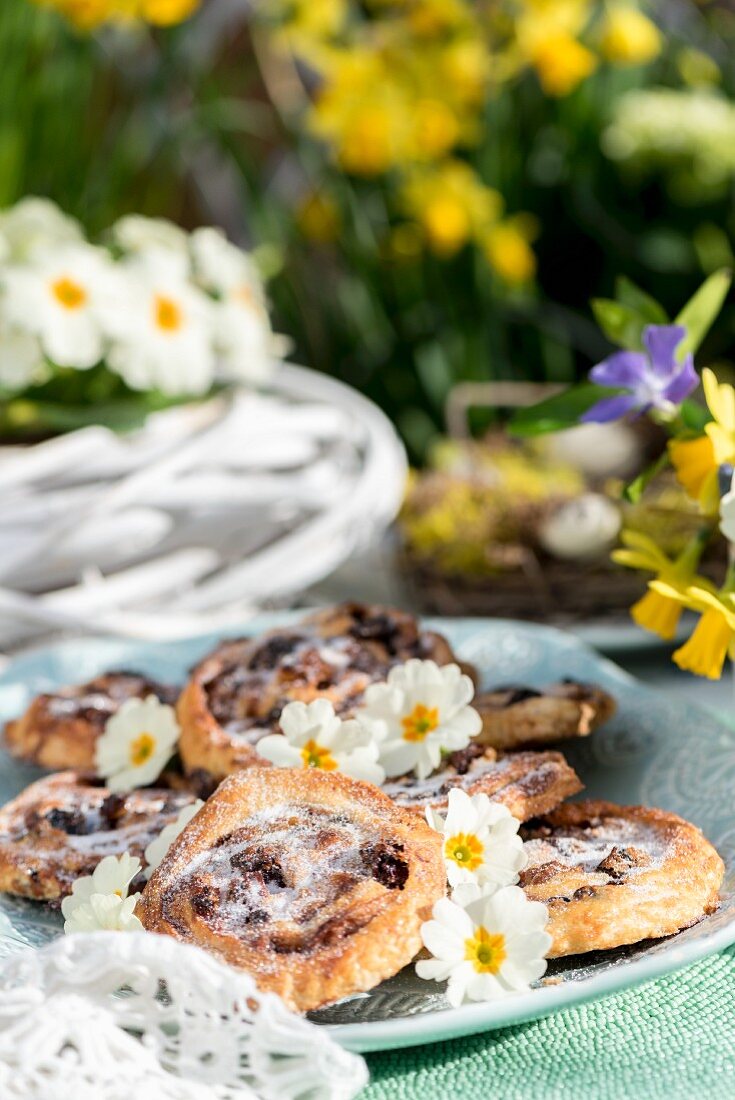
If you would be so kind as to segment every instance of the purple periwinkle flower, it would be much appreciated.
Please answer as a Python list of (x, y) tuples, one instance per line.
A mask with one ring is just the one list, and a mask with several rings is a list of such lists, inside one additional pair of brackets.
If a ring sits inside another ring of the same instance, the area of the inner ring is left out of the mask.
[(607, 422), (616, 420), (631, 412), (643, 413), (653, 408), (669, 414), (697, 387), (699, 381), (694, 367), (692, 354), (688, 354), (680, 364), (676, 359), (674, 352), (686, 334), (686, 328), (678, 325), (648, 325), (643, 332), (643, 341), (646, 351), (621, 351), (612, 355), (594, 367), (589, 376), (592, 381), (601, 386), (625, 389), (629, 392), (599, 400), (580, 417), (583, 422)]

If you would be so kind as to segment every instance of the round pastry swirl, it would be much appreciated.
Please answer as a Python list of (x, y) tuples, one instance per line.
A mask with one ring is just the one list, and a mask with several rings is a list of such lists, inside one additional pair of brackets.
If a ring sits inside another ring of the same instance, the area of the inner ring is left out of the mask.
[(474, 703), (483, 720), (483, 728), (477, 740), (484, 744), (503, 750), (535, 746), (588, 735), (615, 713), (616, 703), (608, 693), (596, 686), (566, 679), (539, 690), (517, 685), (499, 687), (478, 695)]
[(126, 700), (154, 695), (165, 703), (174, 704), (179, 690), (159, 683), (139, 673), (126, 671), (111, 671), (83, 684), (62, 688), (55, 692), (41, 694), (35, 698), (23, 716), (6, 724), (4, 733), (5, 745), (10, 753), (17, 758), (51, 769), (74, 768), (93, 769), (95, 744), (109, 718), (116, 713)]
[(486, 794), (491, 801), (505, 805), (513, 816), (522, 822), (547, 812), (583, 788), (574, 770), (559, 752), (513, 752), (499, 757), (495, 750), (472, 742), (466, 749), (450, 754), (437, 772), (422, 781), (410, 774), (384, 784), (383, 789), (396, 803), (423, 814), (428, 807), (440, 812), (446, 811), (449, 791), (456, 786), (471, 795)]
[(128, 853), (142, 859), (145, 848), (165, 826), (175, 821), (181, 809), (196, 798), (190, 791), (150, 787), (123, 794), (112, 793), (94, 776), (75, 771), (55, 773), (32, 784), (0, 810), (0, 891), (38, 899), (54, 900), (69, 894), (74, 878), (90, 874), (104, 856)]
[(623, 807), (601, 801), (587, 801), (563, 806), (522, 830), (529, 861), (519, 880), (529, 898), (546, 903), (550, 918), (548, 929), (553, 939), (551, 957), (611, 948), (674, 934), (717, 909), (724, 868), (721, 858), (699, 829), (672, 813), (641, 807)]
[(278, 731), (278, 720), (284, 706), (292, 700), (310, 701), (320, 696), (329, 699), (339, 715), (349, 716), (371, 683), (385, 679), (390, 668), (411, 658), (432, 659), (443, 665), (456, 659), (446, 641), (439, 635), (420, 631), (416, 619), (409, 614), (385, 608), (351, 603), (321, 611), (294, 625), (274, 630), (258, 638), (227, 641), (197, 666), (181, 696), (177, 710), (182, 730), (180, 752), (187, 771), (204, 770), (219, 779), (239, 768), (265, 763), (254, 747), (265, 734)]
[(252, 974), (261, 988), (277, 992), (294, 1008), (307, 1010), (373, 986), (411, 961), (420, 948), (419, 926), (446, 888), (440, 837), (412, 814), (396, 807), (378, 789), (335, 773), (252, 768), (227, 778), (173, 845), (143, 893), (136, 911), (146, 928), (197, 943)]

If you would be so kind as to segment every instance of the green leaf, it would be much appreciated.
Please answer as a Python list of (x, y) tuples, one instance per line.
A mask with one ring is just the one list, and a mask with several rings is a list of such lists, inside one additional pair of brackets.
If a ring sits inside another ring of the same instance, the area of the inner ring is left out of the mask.
[(662, 325), (668, 323), (668, 317), (666, 312), (659, 302), (640, 288), (625, 276), (621, 276), (616, 281), (616, 300), (621, 304), (637, 312), (641, 319), (646, 324)]
[(657, 460), (652, 463), (632, 482), (627, 486), (624, 492), (624, 497), (626, 501), (633, 504), (638, 503), (651, 480), (663, 469), (669, 464), (669, 458), (668, 451), (664, 450)]
[(582, 383), (535, 405), (518, 409), (510, 420), (509, 429), (513, 434), (520, 436), (533, 436), (561, 430), (577, 425), (581, 416), (597, 402), (601, 399), (621, 393), (619, 389), (598, 386), (592, 383)]
[(712, 418), (707, 408), (697, 402), (687, 398), (682, 404), (680, 408), (680, 415), (682, 423), (687, 429), (698, 434), (702, 434), (707, 423), (711, 422)]
[(637, 310), (628, 305), (609, 299), (592, 299), (591, 306), (595, 317), (601, 329), (611, 342), (630, 350), (640, 350), (642, 346), (642, 332), (647, 322)]
[(675, 323), (687, 327), (687, 334), (677, 350), (677, 357), (681, 362), (686, 354), (696, 352), (722, 307), (732, 282), (732, 272), (727, 269), (722, 269), (710, 275), (683, 308), (675, 319)]

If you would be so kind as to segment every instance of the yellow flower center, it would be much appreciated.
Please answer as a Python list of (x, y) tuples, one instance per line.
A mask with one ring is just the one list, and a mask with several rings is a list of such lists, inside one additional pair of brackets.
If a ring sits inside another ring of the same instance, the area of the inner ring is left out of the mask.
[(322, 747), (315, 740), (311, 739), (304, 744), (301, 750), (302, 759), (304, 763), (304, 767), (311, 768), (318, 768), (329, 771), (337, 769), (337, 763), (327, 748)]
[(167, 332), (174, 332), (181, 328), (183, 319), (181, 310), (177, 303), (168, 297), (161, 295), (156, 295), (154, 309), (155, 323), (161, 329)]
[(484, 973), (497, 974), (502, 964), (507, 957), (505, 938), (501, 933), (492, 934), (483, 926), (479, 926), (476, 930), (474, 936), (465, 940), (465, 959), (471, 962), (478, 973)]
[(255, 299), (252, 288), (246, 284), (242, 284), (233, 291), (233, 296), (239, 304), (252, 309), (255, 304)]
[(403, 730), (403, 737), (406, 741), (415, 742), (422, 742), (428, 734), (435, 730), (439, 724), (439, 712), (437, 707), (429, 708), (418, 702), (410, 714), (401, 719), (401, 723)]
[(51, 290), (53, 294), (62, 307), (68, 310), (75, 310), (81, 308), (87, 300), (88, 295), (85, 289), (79, 284), (69, 277), (63, 276), (56, 280), (51, 285)]
[(156, 742), (154, 736), (147, 732), (142, 732), (139, 736), (132, 741), (130, 745), (129, 755), (131, 764), (135, 767), (140, 767), (152, 756), (156, 746)]
[(484, 857), (484, 848), (482, 844), (474, 834), (461, 833), (451, 837), (446, 841), (444, 850), (445, 858), (454, 862), (459, 866), (473, 871), (482, 865)]

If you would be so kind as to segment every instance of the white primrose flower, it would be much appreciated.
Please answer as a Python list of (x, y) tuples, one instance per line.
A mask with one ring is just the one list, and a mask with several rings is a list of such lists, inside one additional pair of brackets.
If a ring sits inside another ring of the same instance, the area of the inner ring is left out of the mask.
[(65, 922), (64, 929), (66, 933), (100, 930), (141, 930), (143, 925), (133, 912), (137, 900), (135, 896), (129, 897), (128, 890), (131, 882), (140, 870), (141, 864), (138, 858), (125, 854), (119, 857), (109, 856), (100, 861), (92, 875), (80, 877), (73, 882), (71, 894), (63, 899), (61, 907)]
[(430, 826), (443, 834), (444, 844), (443, 849), (448, 881), (451, 886), (475, 882), (482, 886), (488, 884), (503, 886), (515, 883), (527, 860), (522, 839), (518, 835), (520, 822), (511, 815), (506, 806), (491, 802), (486, 794), (469, 795), (458, 787), (449, 791), (446, 817), (429, 807), (425, 814)]
[(68, 245), (38, 254), (24, 266), (9, 266), (3, 270), (0, 279), (3, 289), (2, 312), (8, 324), (15, 329), (35, 334), (46, 356), (58, 365), (83, 369), (92, 367), (102, 359), (106, 347), (101, 318), (109, 300), (115, 297), (113, 268), (107, 254), (101, 249), (83, 243)]
[(112, 791), (126, 791), (147, 785), (155, 781), (173, 754), (180, 732), (173, 708), (160, 702), (155, 696), (151, 695), (144, 699), (131, 698), (125, 701), (116, 713), (107, 721), (104, 732), (97, 740), (95, 747), (95, 759), (97, 771)]
[(162, 218), (153, 218), (135, 214), (124, 216), (114, 223), (110, 231), (110, 236), (113, 242), (127, 254), (137, 254), (160, 250), (174, 253), (183, 257), (187, 255), (188, 237), (186, 232), (170, 220)]
[(187, 277), (180, 257), (159, 250), (149, 252), (117, 266), (123, 278), (119, 300), (105, 313), (105, 324), (111, 343), (107, 358), (110, 367), (119, 374), (132, 389), (143, 390), (157, 389), (170, 396), (206, 393), (213, 384), (215, 368), (212, 322), (212, 303)]
[(188, 239), (195, 278), (206, 291), (221, 298), (238, 293), (242, 299), (265, 306), (265, 296), (262, 281), (251, 257), (248, 253), (230, 242), (221, 230), (211, 227), (205, 227), (193, 231)]
[(284, 735), (269, 735), (258, 741), (256, 747), (260, 755), (277, 766), (291, 768), (318, 768), (328, 771), (340, 771), (353, 778), (380, 785), (385, 779), (385, 772), (378, 762), (378, 748), (369, 732), (356, 721), (339, 719), (330, 701), (323, 699), (317, 699), (307, 704), (298, 701), (287, 704), (280, 717), (280, 725)]
[(418, 778), (424, 779), (439, 766), (442, 750), (455, 751), (464, 748), (482, 729), (481, 717), (469, 704), (474, 694), (474, 683), (454, 664), (439, 666), (433, 661), (412, 660), (391, 669), (386, 683), (372, 684), (365, 693), (363, 705), (357, 710), (356, 717), (371, 730), (379, 741), (380, 761), (390, 779), (413, 770)]
[(154, 870), (159, 866), (171, 845), (184, 829), (204, 804), (203, 800), (197, 799), (192, 803), (182, 808), (176, 820), (165, 827), (159, 834), (145, 849), (144, 856), (147, 865), (144, 872), (146, 879), (150, 878)]
[(42, 380), (46, 374), (47, 368), (38, 338), (34, 334), (22, 329), (4, 324), (0, 315), (0, 391), (18, 391), (24, 389), (33, 382)]
[(541, 977), (547, 968), (546, 955), (551, 945), (551, 937), (545, 930), (549, 913), (542, 903), (529, 901), (520, 886), (510, 885), (498, 889), (469, 884), (456, 887), (451, 897), (439, 900), (433, 907), (433, 919), (421, 925), (421, 938), (433, 958), (416, 962), (416, 974), (423, 979), (448, 982), (446, 997), (454, 1008), (466, 1001), (485, 1001), (528, 989), (531, 983)]
[(54, 202), (46, 198), (29, 196), (10, 207), (0, 211), (0, 258), (15, 263), (23, 263), (40, 251), (46, 251), (60, 246), (82, 242), (85, 238), (80, 224), (62, 211)]
[(270, 325), (263, 284), (252, 257), (229, 241), (219, 229), (203, 228), (194, 231), (189, 239), (195, 276), (203, 288), (216, 297), (215, 314), (216, 345), (221, 373), (229, 380), (262, 383), (272, 374), (274, 360), (279, 357), (279, 347)]

